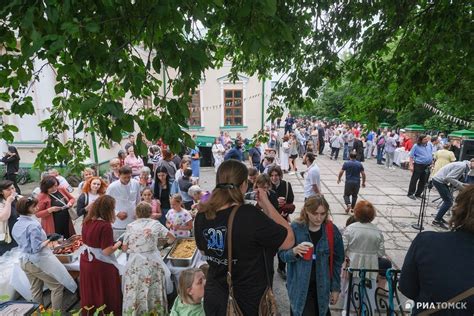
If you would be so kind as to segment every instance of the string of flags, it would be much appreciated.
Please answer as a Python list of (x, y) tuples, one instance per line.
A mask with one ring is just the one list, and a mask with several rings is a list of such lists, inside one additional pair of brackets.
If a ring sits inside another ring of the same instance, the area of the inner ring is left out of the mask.
[(444, 112), (429, 104), (425, 103), (424, 102), (423, 107), (440, 116), (443, 118), (455, 123), (463, 125), (468, 127), (470, 126), (474, 126), (473, 122), (466, 121), (445, 113)]
[[(243, 102), (251, 100), (262, 96), (262, 93), (258, 93), (244, 98), (223, 98), (226, 100), (232, 99), (229, 101), (222, 103), (213, 105), (205, 106), (200, 107), (199, 105), (190, 104), (193, 112), (197, 111), (198, 108), (202, 109), (202, 111), (207, 111), (211, 110), (220, 109), (222, 106), (227, 107), (235, 107), (240, 106)], [(174, 98), (168, 97), (164, 97), (167, 99), (172, 99)], [(265, 94), (265, 98), (266, 98), (270, 95), (266, 94)]]

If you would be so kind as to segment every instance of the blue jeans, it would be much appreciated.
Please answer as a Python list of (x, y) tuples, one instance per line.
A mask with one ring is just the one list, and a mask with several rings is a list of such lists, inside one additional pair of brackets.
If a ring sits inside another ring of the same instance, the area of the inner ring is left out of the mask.
[(349, 149), (348, 144), (344, 144), (343, 153), (343, 160), (348, 160), (349, 156)]
[(441, 198), (442, 198), (443, 202), (441, 205), (435, 218), (435, 220), (440, 221), (448, 210), (450, 209), (453, 204), (453, 198), (449, 188), (446, 184), (433, 180), (433, 185), (435, 186), (439, 193)]
[(377, 146), (377, 162), (378, 164), (382, 164), (383, 152), (384, 147), (382, 146)]

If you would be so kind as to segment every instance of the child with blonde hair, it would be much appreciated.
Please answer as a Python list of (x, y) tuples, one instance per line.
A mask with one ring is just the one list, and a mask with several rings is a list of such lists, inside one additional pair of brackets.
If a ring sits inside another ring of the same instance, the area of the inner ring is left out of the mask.
[(170, 316), (204, 316), (205, 314), (202, 302), (204, 296), (204, 292), (206, 281), (205, 273), (200, 268), (191, 268), (184, 271), (180, 274), (178, 288), (178, 296), (175, 301), (171, 310)]
[(170, 230), (174, 236), (179, 237), (190, 237), (193, 226), (193, 219), (190, 213), (182, 207), (183, 200), (180, 194), (174, 194), (170, 199), (170, 203), (171, 209), (167, 212), (166, 217), (166, 225)]

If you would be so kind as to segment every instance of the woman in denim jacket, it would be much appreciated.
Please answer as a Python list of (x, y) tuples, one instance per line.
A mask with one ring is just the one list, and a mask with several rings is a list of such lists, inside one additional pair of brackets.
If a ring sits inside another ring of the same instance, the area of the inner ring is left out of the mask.
[[(291, 224), (295, 235), (295, 248), (280, 251), (279, 255), (282, 260), (287, 263), (287, 286), (292, 315), (296, 316), (305, 315), (330, 315), (329, 303), (333, 304), (337, 302), (340, 291), (340, 272), (344, 257), (342, 238), (337, 227), (328, 220), (329, 206), (322, 194), (307, 198), (299, 218)], [(330, 273), (330, 251), (327, 237), (326, 224), (332, 225), (334, 240), (333, 264), (332, 277)], [(303, 256), (309, 248), (302, 242), (310, 242), (315, 245), (312, 260), (304, 260)]]

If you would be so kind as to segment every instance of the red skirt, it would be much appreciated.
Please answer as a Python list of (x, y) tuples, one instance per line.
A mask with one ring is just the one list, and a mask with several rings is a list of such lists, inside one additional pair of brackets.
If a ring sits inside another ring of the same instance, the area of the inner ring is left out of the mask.
[[(112, 312), (116, 315), (122, 315), (122, 299), (121, 282), (119, 272), (115, 266), (95, 259), (89, 262), (86, 255), (82, 253), (80, 260), (80, 288), (82, 315), (92, 315), (96, 309), (104, 305), (106, 306), (103, 312), (108, 313)], [(88, 312), (88, 308), (92, 308)]]

